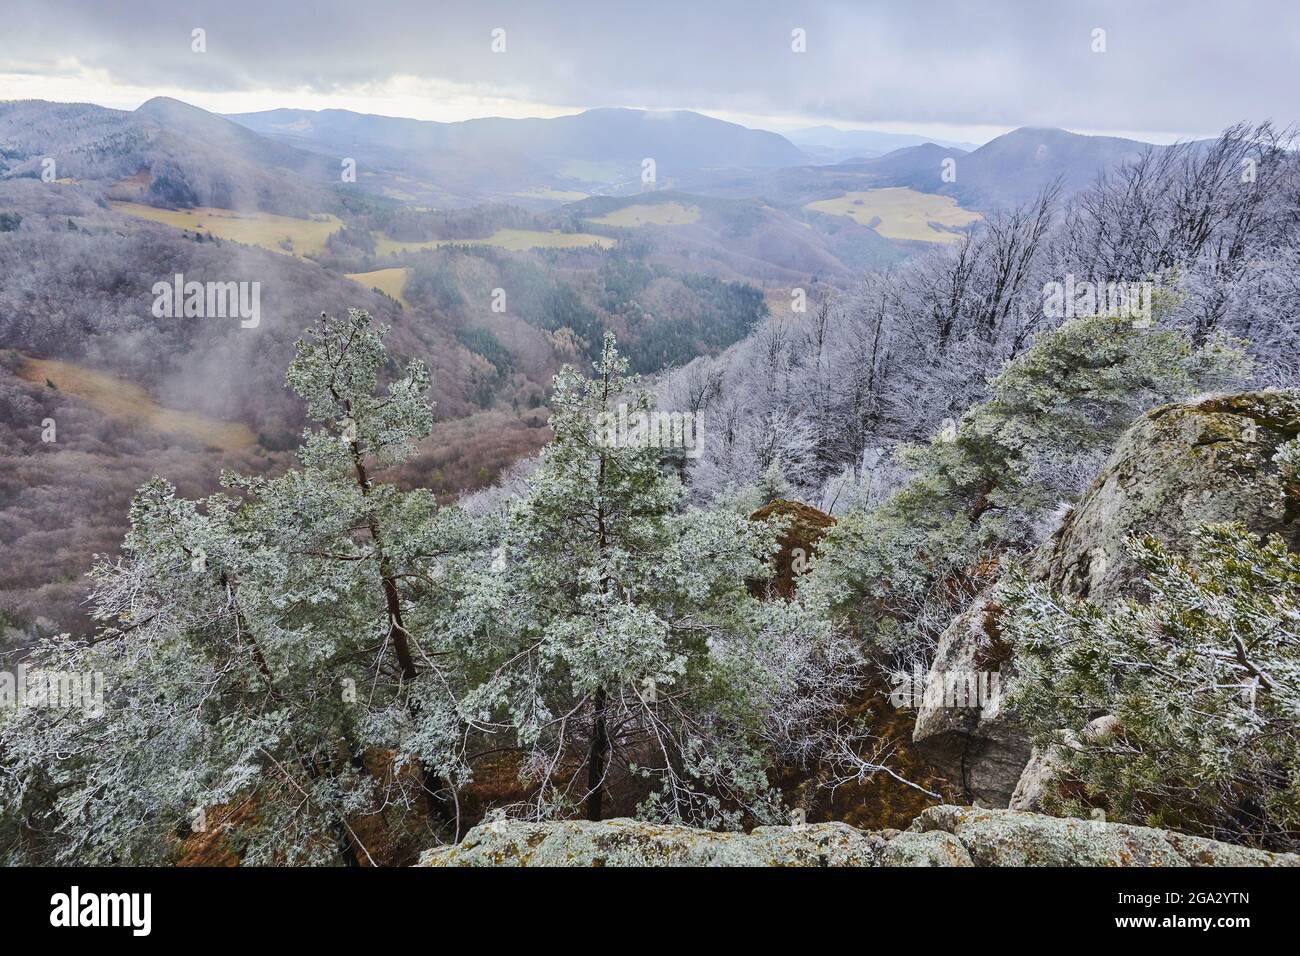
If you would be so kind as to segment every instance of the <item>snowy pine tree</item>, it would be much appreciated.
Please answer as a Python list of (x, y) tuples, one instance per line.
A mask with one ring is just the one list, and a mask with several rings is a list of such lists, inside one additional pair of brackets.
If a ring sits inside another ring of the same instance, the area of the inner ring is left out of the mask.
[(217, 808), (245, 808), (233, 838), (248, 862), (371, 861), (371, 851), (354, 826), (359, 816), (383, 807), (390, 830), (419, 832), (416, 844), (432, 842), (443, 811), (437, 792), (459, 773), (458, 678), (427, 620), (432, 585), (425, 572), (454, 538), (427, 491), (404, 492), (373, 481), (373, 468), (401, 460), (431, 426), (427, 373), (418, 361), (380, 392), (377, 379), (386, 362), (382, 336), (365, 312), (353, 310), (345, 321), (322, 316), (320, 326), (301, 341), (287, 377), (320, 427), (306, 433), (299, 467), (275, 479), (224, 476), (230, 492), (197, 502), (178, 499), (169, 485), (155, 478), (135, 499), (123, 557), (94, 569), (97, 634), (86, 642), (63, 637), (44, 642), (32, 659), (41, 668), (103, 675), (107, 704), (100, 714), (22, 707), (0, 729), (5, 771), (0, 776), (0, 808), (17, 841), (13, 854), (109, 863), (159, 862), (175, 851), (175, 836), (219, 816)]

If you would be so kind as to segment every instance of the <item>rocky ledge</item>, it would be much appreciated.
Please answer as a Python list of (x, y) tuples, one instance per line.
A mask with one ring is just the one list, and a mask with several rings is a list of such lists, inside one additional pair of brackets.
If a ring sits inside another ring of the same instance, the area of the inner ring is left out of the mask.
[[(1211, 397), (1154, 408), (1127, 429), (1091, 486), (1029, 561), (1030, 576), (1060, 594), (1108, 606), (1123, 597), (1143, 597), (1145, 575), (1123, 545), (1129, 535), (1150, 535), (1176, 551), (1183, 550), (1192, 529), (1201, 523), (1239, 521), (1257, 535), (1280, 534), (1291, 551), (1300, 551), (1300, 494), (1275, 457), (1282, 444), (1300, 435), (1300, 397), (1292, 391), (1261, 391)], [(926, 705), (918, 713), (913, 737), (922, 756), (957, 788), (955, 792), (970, 803), (1027, 810), (1043, 809), (1038, 799), (1050, 783), (1050, 757), (1032, 758), (1029, 735), (1004, 708), (971, 709)], [(941, 681), (943, 673), (998, 670), (1004, 695), (1014, 688), (1016, 663), (1000, 638), (1000, 613), (990, 587), (950, 624), (937, 645), (931, 680)], [(1030, 778), (1020, 783), (1028, 765)]]
[(472, 828), (460, 844), (426, 851), (421, 866), (786, 866), (803, 867), (1004, 866), (1300, 866), (1300, 857), (1245, 848), (1148, 827), (1045, 816), (1034, 813), (944, 805), (925, 809), (907, 830), (862, 831), (842, 823), (811, 824), (800, 827), (758, 827), (750, 833), (722, 833), (622, 819), (601, 822), (571, 821), (543, 823), (495, 821)]

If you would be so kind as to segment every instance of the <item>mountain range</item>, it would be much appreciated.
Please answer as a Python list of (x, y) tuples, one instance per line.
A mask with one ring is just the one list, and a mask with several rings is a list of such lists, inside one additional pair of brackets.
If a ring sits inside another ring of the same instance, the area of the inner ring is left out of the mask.
[[(224, 117), (172, 99), (155, 97), (133, 111), (38, 101), (0, 102), (0, 177), (39, 176), (42, 160), (54, 156), (60, 177), (113, 182), (120, 196), (162, 205), (246, 208), (301, 216), (327, 207), (345, 159), (355, 160), (362, 192), (444, 209), (489, 201), (546, 209), (588, 195), (631, 195), (663, 188), (792, 204), (833, 195), (828, 190), (899, 186), (952, 196), (964, 206), (983, 212), (1025, 201), (1052, 182), (1068, 193), (1088, 185), (1097, 175), (1154, 147), (1139, 141), (1025, 127), (981, 145), (929, 142), (912, 135), (816, 127), (781, 136), (692, 112), (597, 109), (549, 119), (488, 118), (446, 123), (328, 110), (281, 109)], [(838, 163), (831, 156), (854, 153)]]
[[(894, 185), (954, 196), (965, 207), (982, 210), (1003, 207), (1029, 200), (1047, 186), (1058, 182), (1066, 195), (1088, 186), (1098, 175), (1141, 155), (1145, 150), (1162, 148), (1131, 139), (1082, 135), (1059, 129), (1022, 127), (997, 138), (970, 152), (928, 144), (899, 150), (875, 159), (855, 160), (841, 165), (837, 168), (872, 173)], [(943, 177), (945, 160), (953, 159), (949, 182)]]
[(826, 162), (837, 162), (878, 157), (900, 149), (928, 144), (952, 148), (967, 152), (977, 149), (978, 144), (923, 137), (918, 135), (865, 130), (844, 130), (826, 124), (787, 132), (785, 136), (814, 160)]
[(646, 159), (654, 161), (652, 182), (659, 183), (687, 170), (730, 167), (768, 168), (803, 164), (808, 159), (797, 147), (776, 133), (751, 129), (689, 111), (650, 111), (626, 109), (596, 109), (550, 119), (484, 118), (448, 123), (363, 114), (342, 110), (315, 111), (279, 109), (263, 112), (231, 115), (229, 119), (274, 141), (425, 176), (438, 177), (460, 187), (472, 185), (486, 186), (490, 181), (545, 183), (561, 187), (599, 186), (639, 190), (647, 174)]

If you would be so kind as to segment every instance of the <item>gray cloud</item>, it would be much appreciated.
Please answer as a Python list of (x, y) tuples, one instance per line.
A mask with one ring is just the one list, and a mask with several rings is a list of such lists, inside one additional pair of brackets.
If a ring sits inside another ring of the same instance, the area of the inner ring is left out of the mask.
[[(49, 71), (70, 57), (125, 84), (217, 92), (254, 89), (336, 91), (407, 75), (457, 82), (483, 94), (582, 107), (620, 105), (805, 116), (858, 123), (886, 122), (1062, 126), (1079, 129), (1208, 133), (1238, 119), (1300, 120), (1295, 64), (1300, 61), (1300, 5), (1291, 0), (1264, 2), (968, 2), (646, 2), (435, 3), (393, 0), (316, 0), (305, 4), (242, 0), (178, 4), (156, 0), (123, 4), (89, 0), (8, 0), (0, 14), (0, 72)], [(191, 28), (206, 28), (209, 53), (190, 53)], [(507, 53), (492, 54), (489, 33), (495, 26), (506, 29)], [(797, 26), (807, 31), (807, 54), (791, 53), (790, 32)], [(1092, 29), (1106, 30), (1106, 53), (1090, 51)]]

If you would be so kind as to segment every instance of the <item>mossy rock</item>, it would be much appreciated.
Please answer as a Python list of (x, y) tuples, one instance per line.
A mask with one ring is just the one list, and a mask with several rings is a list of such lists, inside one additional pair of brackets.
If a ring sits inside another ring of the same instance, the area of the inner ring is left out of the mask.
[[(805, 570), (815, 555), (816, 545), (829, 528), (837, 522), (834, 517), (808, 505), (784, 499), (777, 499), (753, 513), (750, 520), (759, 521), (775, 519), (785, 522), (785, 529), (780, 539), (780, 549), (774, 558), (774, 575), (770, 582), (770, 591), (787, 600), (793, 595), (798, 577)], [(761, 597), (768, 592), (768, 582), (752, 582), (751, 589)]]

